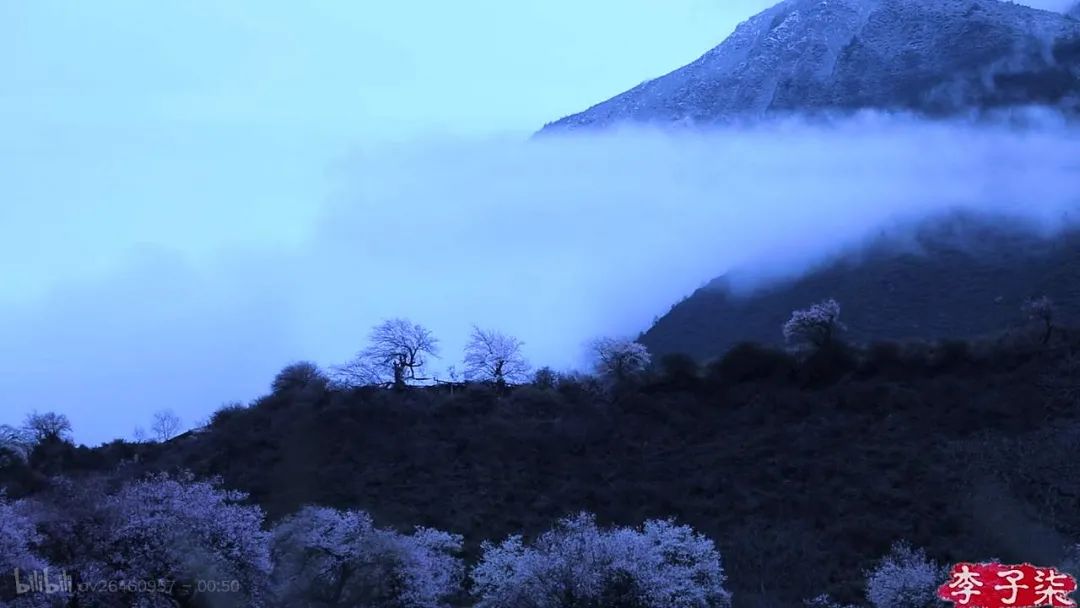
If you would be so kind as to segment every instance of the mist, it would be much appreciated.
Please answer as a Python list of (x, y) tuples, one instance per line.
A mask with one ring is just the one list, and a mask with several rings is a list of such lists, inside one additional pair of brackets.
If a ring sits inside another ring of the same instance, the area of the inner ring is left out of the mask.
[[(532, 364), (569, 370), (584, 365), (584, 341), (602, 335), (636, 335), (691, 291), (733, 268), (753, 286), (798, 273), (884, 229), (954, 209), (1013, 215), (1053, 230), (1080, 208), (1080, 130), (1052, 120), (1021, 128), (869, 114), (835, 124), (780, 123), (751, 128), (700, 132), (629, 129), (584, 136), (449, 138), (334, 148), (322, 142), (302, 148), (253, 144), (236, 149), (232, 162), (190, 140), (182, 158), (215, 158), (217, 187), (202, 186), (199, 201), (147, 191), (135, 225), (125, 205), (96, 209), (97, 222), (44, 236), (41, 261), (7, 246), (4, 255), (23, 281), (0, 297), (2, 423), (16, 423), (31, 409), (60, 411), (71, 417), (79, 442), (95, 443), (129, 435), (158, 409), (173, 408), (190, 427), (226, 401), (249, 401), (266, 392), (273, 375), (287, 363), (305, 358), (326, 366), (343, 362), (363, 346), (370, 327), (388, 317), (404, 316), (430, 327), (441, 341), (440, 373), (457, 362), (472, 323), (521, 337)], [(29, 214), (54, 215), (61, 223), (74, 212), (40, 202)], [(185, 163), (158, 167), (169, 183), (181, 183)], [(95, 272), (64, 270), (85, 265), (99, 255)]]

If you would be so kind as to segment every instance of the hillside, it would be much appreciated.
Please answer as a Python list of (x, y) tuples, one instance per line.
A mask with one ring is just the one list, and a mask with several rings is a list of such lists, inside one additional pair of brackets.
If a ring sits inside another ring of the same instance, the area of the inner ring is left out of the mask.
[(704, 360), (721, 354), (740, 341), (782, 344), (781, 327), (793, 311), (827, 298), (835, 298), (842, 306), (842, 319), (849, 328), (847, 340), (864, 343), (881, 340), (970, 338), (1026, 323), (1020, 307), (1029, 298), (1046, 295), (1055, 301), (1063, 318), (1080, 318), (1080, 230), (1072, 230), (1048, 239), (1022, 229), (978, 222), (969, 218), (925, 226), (913, 239), (902, 242), (886, 236), (863, 249), (823, 265), (800, 277), (745, 294), (732, 289), (729, 283), (751, 268), (733, 271), (734, 276), (715, 280), (675, 306), (642, 335), (641, 340), (654, 354), (685, 353)]
[(786, 0), (742, 23), (727, 39), (692, 63), (636, 87), (588, 109), (546, 125), (541, 132), (604, 127), (623, 122), (705, 125), (780, 114), (846, 111), (865, 108), (912, 111), (932, 115), (963, 114), (1017, 105), (1052, 104), (1075, 113), (1080, 95), (1080, 23), (1063, 15), (993, 0)]
[(27, 465), (0, 461), (0, 484), (15, 498), (43, 493), (57, 473), (82, 479), (104, 474), (113, 482), (153, 471), (191, 470), (201, 477), (222, 476), (227, 487), (248, 491), (274, 522), (308, 504), (368, 510), (379, 524), (405, 531), (420, 524), (465, 535), (467, 559), (475, 559), (480, 543), (518, 533), (536, 535), (559, 517), (584, 509), (596, 513), (601, 522), (635, 525), (649, 517), (675, 517), (714, 539), (721, 551), (736, 607), (794, 606), (825, 591), (852, 603), (862, 599), (863, 573), (897, 541), (906, 540), (943, 562), (989, 558), (1059, 564), (1068, 557), (1066, 547), (1080, 540), (1080, 479), (1071, 455), (1080, 424), (1075, 380), (1077, 340), (1059, 337), (1045, 347), (1025, 336), (1000, 344), (955, 344), (932, 350), (882, 346), (866, 352), (828, 351), (799, 361), (780, 351), (741, 347), (705, 370), (672, 358), (636, 382), (606, 392), (594, 380), (569, 378), (516, 387), (504, 395), (481, 384), (452, 392), (445, 388), (415, 389), (400, 393), (382, 389), (338, 390), (317, 386), (294, 386), (263, 397), (250, 406), (220, 410), (207, 429), (160, 444), (114, 443), (91, 450), (61, 443), (38, 446)]

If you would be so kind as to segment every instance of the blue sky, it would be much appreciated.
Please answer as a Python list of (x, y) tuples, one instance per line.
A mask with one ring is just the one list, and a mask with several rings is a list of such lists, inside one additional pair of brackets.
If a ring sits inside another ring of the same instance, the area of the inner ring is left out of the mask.
[[(979, 155), (953, 153), (940, 131), (918, 132), (905, 145), (886, 127), (881, 141), (846, 135), (785, 140), (765, 135), (686, 144), (646, 135), (552, 148), (520, 146), (521, 138), (541, 125), (685, 64), (717, 44), (741, 21), (767, 6), (767, 0), (532, 0), (288, 2), (18, 0), (0, 3), (0, 340), (0, 423), (17, 423), (30, 409), (63, 411), (73, 419), (78, 440), (94, 443), (129, 434), (161, 407), (174, 408), (190, 425), (226, 401), (252, 399), (264, 391), (275, 371), (295, 358), (334, 364), (362, 346), (368, 327), (388, 315), (413, 316), (444, 337), (448, 364), (474, 321), (522, 336), (535, 363), (566, 367), (579, 364), (579, 344), (596, 332), (633, 334), (740, 254), (806, 232), (805, 222), (850, 218), (850, 236), (933, 189), (935, 202), (982, 202), (988, 191), (1008, 205), (1009, 188), (970, 179), (987, 173)], [(992, 150), (1046, 151), (1048, 166), (1031, 152), (997, 176), (1045, 190), (1047, 204), (1062, 202), (1056, 163), (1075, 156), (1076, 139), (1004, 143), (987, 135)], [(791, 195), (794, 181), (808, 211), (816, 204), (837, 206), (832, 219), (789, 213), (785, 224), (774, 219)], [(864, 159), (878, 159), (893, 171), (836, 184)], [(934, 162), (950, 167), (937, 182), (911, 172)], [(866, 187), (888, 202), (875, 211), (862, 208)], [(831, 158), (840, 159), (795, 181), (790, 174)], [(398, 256), (399, 233), (414, 241)], [(953, 169), (969, 177), (950, 182)], [(719, 205), (735, 197), (743, 207)]]
[(173, 123), (187, 125), (290, 128), (322, 133), (394, 137), (433, 130), (478, 131), (530, 129), (686, 63), (722, 40), (737, 22), (766, 6), (763, 0), (673, 0), (501, 2), (494, 0), (312, 3), (301, 9), (291, 2), (150, 2), (103, 0), (90, 3), (46, 1), (3, 3), (4, 113), (40, 124), (98, 126)]

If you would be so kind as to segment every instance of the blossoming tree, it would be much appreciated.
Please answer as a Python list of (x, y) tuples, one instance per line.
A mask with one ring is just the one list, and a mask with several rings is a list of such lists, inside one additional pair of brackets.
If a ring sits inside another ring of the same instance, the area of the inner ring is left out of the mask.
[(461, 548), (462, 540), (460, 536), (425, 528), (417, 528), (413, 534), (405, 535), (375, 527), (370, 517), (362, 511), (340, 511), (323, 507), (308, 507), (280, 522), (273, 531), (274, 589), (278, 601), (287, 606), (364, 606), (374, 608), (441, 608), (447, 605), (448, 598), (459, 590), (463, 576), (462, 563), (455, 555)]
[(482, 560), (472, 572), (473, 589), (478, 598), (477, 608), (500, 608), (506, 606), (526, 608), (559, 608), (602, 605), (639, 606), (643, 608), (712, 608), (730, 606), (731, 595), (724, 589), (725, 577), (719, 555), (711, 541), (686, 526), (680, 526), (670, 521), (650, 520), (639, 529), (627, 528), (600, 529), (591, 514), (582, 514), (564, 519), (528, 546), (520, 536), (511, 536), (500, 544), (484, 543)]
[(790, 344), (802, 345), (807, 344), (819, 348), (826, 346), (832, 343), (838, 333), (846, 330), (846, 326), (839, 321), (840, 311), (840, 306), (835, 299), (827, 299), (806, 309), (793, 311), (791, 318), (784, 324), (782, 329), (785, 340)]

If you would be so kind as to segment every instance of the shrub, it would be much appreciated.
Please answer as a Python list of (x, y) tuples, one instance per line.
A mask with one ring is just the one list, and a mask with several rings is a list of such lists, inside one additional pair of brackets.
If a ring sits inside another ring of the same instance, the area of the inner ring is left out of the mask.
[(969, 344), (960, 340), (946, 340), (936, 345), (931, 356), (930, 364), (936, 372), (953, 372), (968, 366), (974, 361)]
[(905, 369), (906, 364), (902, 356), (899, 344), (892, 342), (875, 341), (865, 350), (860, 368), (860, 373), (869, 376), (884, 374), (894, 374)]
[(699, 367), (697, 361), (688, 355), (682, 354), (669, 354), (664, 356), (659, 360), (661, 372), (665, 381), (677, 387), (691, 387), (699, 381)]
[(559, 374), (556, 386), (557, 391), (568, 401), (578, 403), (591, 402), (603, 399), (606, 395), (606, 391), (599, 379), (594, 376), (572, 373), (570, 374)]
[(329, 379), (316, 364), (305, 361), (290, 364), (283, 368), (274, 378), (271, 387), (273, 393), (283, 393), (300, 390), (323, 391), (329, 386)]
[(232, 402), (223, 405), (219, 408), (211, 415), (210, 424), (214, 427), (219, 427), (227, 424), (238, 417), (248, 409), (245, 405), (239, 402)]
[(523, 386), (515, 389), (512, 395), (511, 405), (514, 410), (515, 415), (532, 416), (551, 416), (564, 409), (559, 394), (553, 391), (541, 389), (534, 386)]
[(834, 383), (856, 368), (858, 362), (851, 350), (842, 344), (830, 343), (814, 351), (799, 365), (799, 376), (804, 386), (815, 387), (826, 386)]
[(484, 543), (482, 560), (472, 572), (474, 592), (479, 597), (478, 608), (501, 608), (507, 606), (526, 608), (578, 608), (613, 605), (647, 608), (705, 608), (730, 606), (731, 595), (723, 588), (726, 581), (719, 556), (712, 542), (686, 526), (679, 526), (670, 521), (650, 520), (641, 529), (623, 528), (599, 529), (592, 515), (582, 514), (561, 521), (527, 547), (520, 536), (512, 536), (499, 544)]
[(709, 366), (710, 378), (728, 383), (740, 383), (765, 379), (787, 379), (795, 369), (794, 359), (788, 354), (778, 350), (752, 343), (741, 343), (732, 348), (718, 361)]
[(550, 389), (555, 388), (557, 381), (557, 374), (549, 367), (543, 367), (535, 371), (533, 378), (533, 383), (537, 388), (544, 389)]

